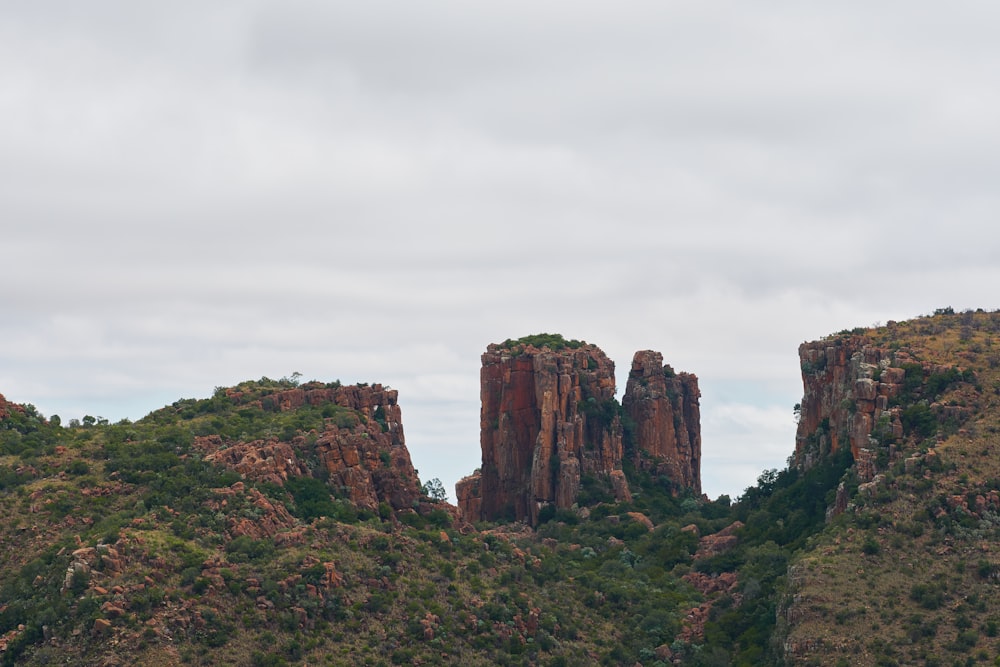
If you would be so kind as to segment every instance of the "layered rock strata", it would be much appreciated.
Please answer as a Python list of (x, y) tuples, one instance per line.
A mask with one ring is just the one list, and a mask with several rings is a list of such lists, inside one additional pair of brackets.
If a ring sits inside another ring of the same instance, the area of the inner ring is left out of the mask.
[(630, 454), (636, 467), (669, 479), (676, 494), (685, 489), (701, 494), (700, 477), (701, 448), (699, 391), (697, 375), (687, 373), (676, 374), (669, 365), (664, 365), (662, 355), (658, 352), (647, 350), (635, 352), (622, 403), (623, 410), (634, 423), (634, 450)]
[(596, 346), (586, 344), (557, 350), (526, 344), (504, 345), (490, 344), (482, 358), (481, 381), (481, 432), (482, 470), (458, 482), (456, 492), (464, 515), (473, 520), (507, 518), (536, 523), (540, 510), (548, 504), (567, 509), (576, 501), (584, 474), (605, 477), (619, 500), (631, 497), (622, 468), (622, 426), (615, 399), (614, 363)]
[(207, 457), (231, 468), (252, 479), (260, 479), (281, 484), (289, 477), (315, 474), (309, 463), (321, 465), (325, 477), (337, 496), (349, 498), (358, 507), (374, 509), (383, 501), (395, 509), (409, 509), (422, 497), (419, 480), (405, 443), (397, 391), (378, 384), (331, 387), (320, 383), (311, 383), (300, 387), (276, 392), (263, 397), (244, 396), (237, 389), (227, 390), (227, 395), (238, 404), (254, 405), (268, 411), (289, 411), (308, 405), (316, 406), (331, 403), (353, 411), (354, 419), (327, 419), (322, 432), (296, 436), (290, 443), (274, 439), (245, 442), (227, 442), (218, 436), (204, 436), (196, 440), (196, 445), (208, 452)]
[(804, 390), (797, 429), (795, 460), (798, 465), (809, 468), (821, 457), (838, 451), (843, 447), (850, 447), (859, 475), (865, 482), (875, 477), (877, 452), (885, 443), (902, 437), (903, 429), (898, 408), (890, 408), (890, 400), (898, 395), (905, 373), (904, 369), (892, 367), (892, 351), (871, 345), (867, 337), (856, 335), (801, 344), (799, 350)]

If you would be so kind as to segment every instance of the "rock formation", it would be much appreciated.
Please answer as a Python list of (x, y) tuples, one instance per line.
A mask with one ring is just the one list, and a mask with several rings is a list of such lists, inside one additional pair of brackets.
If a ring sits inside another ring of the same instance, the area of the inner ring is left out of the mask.
[(883, 465), (898, 455), (903, 439), (923, 439), (938, 433), (940, 424), (945, 422), (960, 423), (969, 417), (976, 392), (973, 388), (960, 391), (959, 400), (940, 401), (941, 394), (974, 381), (974, 375), (954, 365), (919, 361), (904, 347), (883, 348), (873, 344), (866, 335), (844, 335), (801, 345), (799, 351), (804, 389), (796, 438), (795, 464), (807, 468), (826, 455), (848, 446), (856, 463), (859, 477), (866, 482), (875, 479), (881, 459)]
[(456, 483), (456, 499), (460, 510), (463, 517), (470, 521), (482, 520), (482, 497), (481, 484), (482, 478), (480, 469), (472, 474), (463, 478)]
[(596, 345), (580, 344), (536, 347), (530, 341), (489, 345), (481, 363), (481, 430), (482, 470), (458, 482), (457, 495), (465, 516), (473, 520), (507, 518), (536, 523), (540, 509), (548, 505), (566, 509), (576, 502), (584, 475), (600, 476), (608, 481), (618, 499), (630, 498), (622, 467), (622, 427), (615, 395), (614, 364)]
[[(630, 489), (622, 469), (623, 447), (622, 409), (615, 399), (614, 363), (596, 346), (544, 335), (488, 346), (481, 372), (481, 470), (459, 481), (455, 488), (460, 508), (469, 520), (508, 518), (536, 523), (543, 507), (569, 508), (576, 502), (587, 476), (603, 481), (617, 500), (630, 499)], [(675, 375), (658, 352), (644, 351), (635, 354), (624, 402), (624, 412), (636, 423), (633, 462), (656, 475), (667, 475), (677, 490), (691, 489), (700, 494), (701, 447), (698, 378), (690, 374)]]
[(2, 394), (0, 394), (0, 421), (9, 418), (13, 412), (21, 413), (25, 412), (24, 406), (17, 404), (8, 402)]
[(240, 392), (238, 388), (226, 390), (227, 396), (239, 405), (254, 405), (268, 411), (289, 411), (308, 405), (316, 406), (331, 403), (354, 411), (353, 417), (326, 420), (323, 432), (310, 435), (298, 435), (290, 442), (283, 442), (275, 438), (245, 442), (227, 442), (218, 436), (205, 436), (196, 439), (196, 446), (208, 452), (206, 458), (217, 461), (252, 479), (259, 479), (281, 484), (290, 476), (310, 475), (317, 464), (337, 496), (347, 498), (360, 508), (375, 509), (383, 500), (396, 509), (408, 509), (422, 497), (419, 481), (405, 444), (397, 391), (379, 385), (330, 386), (319, 383), (311, 383), (300, 387), (280, 391), (261, 397)]
[(676, 374), (670, 366), (664, 365), (661, 353), (647, 350), (635, 353), (622, 404), (625, 414), (634, 422), (635, 436), (634, 451), (629, 452), (637, 468), (645, 469), (670, 480), (676, 493), (685, 488), (701, 494), (700, 479), (701, 445), (699, 395), (697, 376), (687, 373)]
[(822, 456), (839, 451), (843, 447), (849, 447), (858, 466), (859, 477), (867, 481), (874, 476), (878, 449), (888, 441), (903, 436), (898, 409), (889, 409), (889, 400), (898, 395), (905, 372), (902, 368), (891, 368), (891, 351), (873, 346), (864, 336), (850, 336), (801, 344), (799, 350), (804, 390), (797, 431), (795, 459), (797, 464), (808, 468)]

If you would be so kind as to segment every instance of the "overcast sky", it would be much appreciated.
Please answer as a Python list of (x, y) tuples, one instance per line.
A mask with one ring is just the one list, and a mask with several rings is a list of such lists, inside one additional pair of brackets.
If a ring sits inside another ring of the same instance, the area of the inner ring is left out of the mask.
[(385, 383), (399, 390), (408, 446), (422, 479), (439, 477), (448, 489), (479, 465), (479, 366), (486, 344), (532, 333), (557, 332), (599, 345), (617, 364), (621, 392), (635, 350), (657, 349), (676, 370), (697, 373), (702, 388), (703, 485), (708, 495), (739, 495), (765, 468), (782, 467), (794, 447), (793, 405), (802, 397), (796, 346), (842, 329), (913, 317), (943, 306), (997, 309), (1000, 280), (1000, 5), (993, 2), (568, 2), (369, 1), (109, 2), (0, 2), (0, 393), (50, 414), (136, 419), (176, 399), (210, 397), (214, 387), (265, 376)]

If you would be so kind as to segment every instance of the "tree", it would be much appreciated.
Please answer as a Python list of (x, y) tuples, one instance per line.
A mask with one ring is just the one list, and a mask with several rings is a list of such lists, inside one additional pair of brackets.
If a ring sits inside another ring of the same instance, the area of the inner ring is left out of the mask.
[(441, 481), (437, 478), (431, 478), (422, 487), (422, 493), (435, 502), (439, 501), (443, 501), (447, 499), (447, 494)]

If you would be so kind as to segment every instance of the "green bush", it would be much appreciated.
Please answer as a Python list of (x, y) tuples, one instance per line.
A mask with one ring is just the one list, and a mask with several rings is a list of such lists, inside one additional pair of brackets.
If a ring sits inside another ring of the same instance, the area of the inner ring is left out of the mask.
[(512, 348), (524, 345), (530, 345), (539, 348), (546, 348), (556, 351), (568, 348), (575, 349), (579, 348), (586, 344), (584, 341), (574, 340), (567, 340), (560, 334), (539, 333), (522, 337), (516, 340), (506, 339), (502, 345), (506, 348)]
[(323, 516), (330, 517), (338, 517), (340, 509), (333, 501), (329, 486), (324, 482), (318, 479), (310, 477), (292, 477), (285, 481), (285, 488), (293, 497), (295, 515), (305, 520), (312, 520)]
[(933, 436), (937, 429), (937, 420), (934, 414), (926, 403), (918, 402), (903, 408), (900, 414), (900, 419), (904, 429), (904, 433), (910, 434), (914, 434), (923, 438), (927, 438)]
[(917, 583), (912, 586), (910, 592), (910, 598), (921, 605), (924, 609), (935, 610), (941, 607), (944, 602), (944, 591), (939, 587), (933, 584), (923, 583)]

